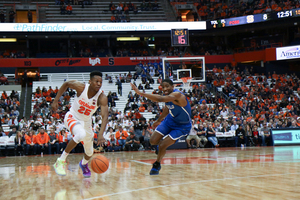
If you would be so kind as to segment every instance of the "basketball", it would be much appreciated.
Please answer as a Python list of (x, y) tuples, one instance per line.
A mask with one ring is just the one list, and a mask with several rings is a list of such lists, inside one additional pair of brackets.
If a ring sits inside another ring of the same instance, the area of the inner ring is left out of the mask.
[(95, 157), (94, 157), (91, 162), (91, 167), (94, 172), (100, 174), (106, 172), (109, 167), (109, 163), (108, 159), (105, 156), (99, 155)]

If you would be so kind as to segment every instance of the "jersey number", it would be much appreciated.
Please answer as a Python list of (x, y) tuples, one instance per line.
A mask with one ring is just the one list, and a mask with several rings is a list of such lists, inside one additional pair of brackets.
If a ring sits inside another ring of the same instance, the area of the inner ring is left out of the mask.
[(86, 109), (85, 107), (81, 106), (80, 106), (78, 110), (79, 113), (89, 116), (87, 115), (90, 115), (91, 111), (90, 109)]

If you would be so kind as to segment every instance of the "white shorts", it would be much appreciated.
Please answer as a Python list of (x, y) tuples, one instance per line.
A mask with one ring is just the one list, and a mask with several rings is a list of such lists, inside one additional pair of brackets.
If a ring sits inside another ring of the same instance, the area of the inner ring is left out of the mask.
[(84, 129), (85, 133), (85, 135), (84, 137), (80, 137), (79, 141), (73, 140), (76, 142), (82, 142), (86, 153), (92, 151), (93, 151), (93, 147), (94, 133), (92, 129), (92, 120), (88, 121), (83, 121), (77, 118), (70, 112), (70, 111), (66, 113), (64, 120), (64, 124), (67, 128), (72, 134), (74, 138), (77, 138), (75, 134), (78, 133), (72, 129), (75, 128), (77, 129), (80, 128)]

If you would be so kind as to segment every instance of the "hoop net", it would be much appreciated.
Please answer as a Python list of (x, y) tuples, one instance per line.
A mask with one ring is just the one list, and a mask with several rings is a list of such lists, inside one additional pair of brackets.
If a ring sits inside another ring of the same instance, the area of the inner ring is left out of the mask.
[(183, 84), (183, 88), (189, 88), (190, 84), (190, 79), (191, 81), (192, 77), (181, 77), (183, 78), (179, 78), (182, 80)]

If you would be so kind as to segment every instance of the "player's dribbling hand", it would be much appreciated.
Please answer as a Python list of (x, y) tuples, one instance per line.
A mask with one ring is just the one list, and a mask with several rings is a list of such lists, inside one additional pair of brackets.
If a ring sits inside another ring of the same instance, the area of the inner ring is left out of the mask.
[(155, 128), (156, 130), (156, 127), (162, 122), (158, 121), (155, 121), (152, 126), (154, 130)]
[(51, 105), (52, 108), (55, 112), (58, 108), (58, 102), (54, 101), (53, 101)]
[(106, 141), (103, 136), (98, 136), (97, 143), (97, 145), (104, 146)]

